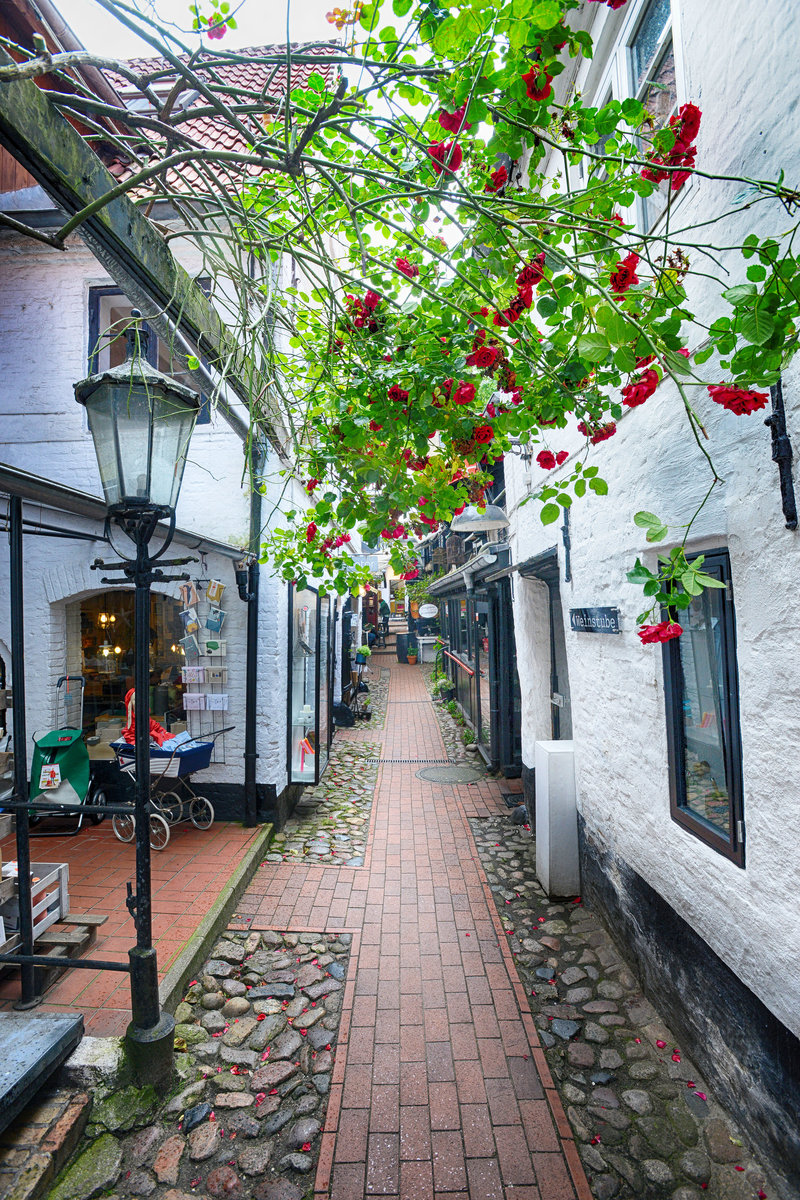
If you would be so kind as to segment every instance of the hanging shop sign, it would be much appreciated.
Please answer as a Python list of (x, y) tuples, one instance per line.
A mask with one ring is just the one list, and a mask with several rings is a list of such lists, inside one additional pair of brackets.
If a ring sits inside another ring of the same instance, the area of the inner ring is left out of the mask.
[(619, 609), (610, 607), (593, 607), (589, 608), (570, 609), (570, 625), (572, 630), (579, 632), (585, 632), (605, 634), (620, 634)]
[(432, 603), (424, 603), (419, 606), (419, 615), (424, 619), (432, 619), (438, 615), (438, 606)]

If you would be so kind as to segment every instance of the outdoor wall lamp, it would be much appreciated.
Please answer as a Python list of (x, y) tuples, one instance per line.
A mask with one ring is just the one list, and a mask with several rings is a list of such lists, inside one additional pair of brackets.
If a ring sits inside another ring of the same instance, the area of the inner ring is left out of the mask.
[[(175, 514), (189, 443), (200, 406), (200, 396), (152, 367), (147, 361), (148, 335), (138, 310), (132, 311), (133, 322), (126, 333), (127, 350), (125, 362), (75, 384), (76, 400), (85, 406), (108, 510), (107, 531), (112, 520), (134, 543), (136, 555), (111, 564), (97, 559), (92, 568), (121, 572), (122, 578), (101, 580), (105, 584), (133, 583), (135, 592), (134, 655), (135, 710), (135, 779), (136, 893), (128, 895), (127, 904), (136, 924), (136, 946), (129, 951), (132, 1020), (126, 1033), (129, 1055), (139, 1081), (163, 1088), (169, 1084), (173, 1063), (174, 1019), (160, 1010), (156, 954), (152, 941), (149, 817), (150, 785), (149, 720), (150, 583), (190, 578), (187, 574), (165, 576), (160, 566), (181, 566), (196, 559), (163, 559), (174, 532)], [(166, 540), (154, 555), (149, 554), (149, 542), (161, 519), (169, 522)]]
[(509, 521), (503, 509), (496, 505), (487, 504), (482, 511), (472, 505), (466, 506), (463, 512), (454, 516), (449, 527), (453, 533), (484, 532), (508, 528)]

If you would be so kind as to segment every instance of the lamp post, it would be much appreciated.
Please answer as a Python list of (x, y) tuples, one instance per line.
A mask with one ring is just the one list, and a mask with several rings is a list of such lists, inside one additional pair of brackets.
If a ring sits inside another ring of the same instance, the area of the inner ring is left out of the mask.
[[(174, 533), (175, 511), (189, 444), (200, 403), (198, 395), (158, 371), (147, 362), (148, 331), (141, 326), (141, 312), (133, 311), (134, 324), (126, 332), (126, 361), (75, 384), (76, 400), (85, 406), (108, 510), (107, 524), (113, 520), (135, 545), (135, 556), (116, 563), (95, 562), (92, 567), (122, 572), (122, 578), (102, 580), (105, 584), (132, 582), (135, 590), (135, 783), (136, 891), (126, 900), (136, 925), (136, 946), (129, 951), (132, 1019), (126, 1034), (129, 1057), (139, 1081), (163, 1087), (169, 1082), (173, 1061), (174, 1019), (160, 1010), (156, 953), (152, 943), (149, 819), (150, 777), (149, 740), (150, 583), (189, 576), (166, 576), (159, 567), (182, 565), (192, 559), (162, 559)], [(151, 538), (160, 520), (170, 522), (166, 541), (154, 556), (148, 551)]]

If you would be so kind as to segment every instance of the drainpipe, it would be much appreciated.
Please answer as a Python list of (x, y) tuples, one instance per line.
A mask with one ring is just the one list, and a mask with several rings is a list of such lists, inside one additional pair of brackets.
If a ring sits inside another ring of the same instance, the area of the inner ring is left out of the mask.
[(239, 596), (248, 604), (246, 645), (244, 787), (245, 809), (245, 827), (254, 827), (257, 823), (257, 802), (256, 761), (259, 757), (256, 748), (257, 661), (259, 622), (259, 594), (260, 566), (259, 561), (262, 503), (262, 497), (257, 481), (264, 463), (263, 447), (257, 445), (251, 450), (252, 484), (250, 508), (249, 550), (252, 557), (248, 565), (247, 593)]

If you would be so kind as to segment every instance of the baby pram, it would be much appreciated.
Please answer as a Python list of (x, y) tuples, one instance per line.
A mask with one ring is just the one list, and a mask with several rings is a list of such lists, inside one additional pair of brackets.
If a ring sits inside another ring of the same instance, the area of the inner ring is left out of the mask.
[[(207, 798), (196, 793), (189, 779), (196, 772), (207, 768), (210, 764), (216, 738), (235, 727), (229, 727), (203, 736), (203, 740), (192, 740), (171, 750), (150, 744), (150, 797), (149, 838), (152, 849), (163, 850), (170, 841), (170, 827), (189, 820), (197, 829), (206, 830), (212, 825), (215, 815), (213, 806)], [(112, 743), (121, 772), (135, 780), (135, 746), (123, 740)], [(116, 837), (123, 842), (131, 842), (135, 836), (135, 819), (132, 813), (112, 817), (112, 826)]]
[[(34, 732), (29, 795), (29, 800), (36, 803), (51, 802), (83, 806), (74, 829), (31, 829), (31, 836), (73, 836), (80, 832), (86, 815), (96, 825), (104, 819), (105, 813), (91, 811), (93, 807), (106, 805), (105, 793), (91, 780), (89, 755), (83, 736), (83, 697), (85, 682), (82, 676), (66, 676), (59, 677), (56, 686), (56, 728), (41, 736)], [(28, 812), (31, 826), (52, 818), (75, 819), (76, 814), (55, 808), (49, 810), (37, 808)]]

